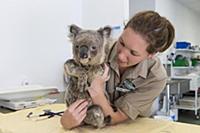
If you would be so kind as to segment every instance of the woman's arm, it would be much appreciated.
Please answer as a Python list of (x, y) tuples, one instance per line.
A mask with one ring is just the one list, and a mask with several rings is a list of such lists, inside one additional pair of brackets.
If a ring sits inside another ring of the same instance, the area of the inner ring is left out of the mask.
[[(94, 94), (93, 96), (93, 93), (94, 89), (90, 89), (89, 92), (92, 98), (94, 104), (96, 104), (102, 107), (105, 117), (106, 116), (110, 115), (111, 117), (111, 124), (114, 124), (127, 120), (128, 118), (125, 114), (118, 109), (116, 112), (114, 112), (112, 107), (111, 107), (109, 102), (106, 98), (104, 94)], [(94, 88), (97, 89), (99, 88)]]
[(112, 107), (111, 107), (109, 102), (104, 94), (104, 91), (105, 83), (109, 78), (109, 67), (105, 65), (105, 70), (103, 75), (101, 76), (96, 77), (91, 84), (90, 88), (88, 89), (94, 104), (96, 104), (102, 107), (105, 117), (106, 116), (110, 115), (112, 120), (111, 119), (111, 124), (119, 123), (120, 122), (124, 121), (128, 119), (128, 116), (126, 115), (118, 109), (116, 112), (114, 112)]

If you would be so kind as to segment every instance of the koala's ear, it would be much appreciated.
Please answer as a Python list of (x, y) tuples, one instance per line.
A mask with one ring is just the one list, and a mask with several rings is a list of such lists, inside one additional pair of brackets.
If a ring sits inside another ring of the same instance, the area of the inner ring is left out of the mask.
[(74, 38), (81, 30), (81, 28), (74, 24), (73, 24), (69, 26), (69, 30), (70, 34), (69, 35), (70, 38)]
[(98, 31), (101, 35), (108, 38), (109, 37), (110, 37), (112, 29), (110, 26), (105, 26), (104, 28), (100, 28)]

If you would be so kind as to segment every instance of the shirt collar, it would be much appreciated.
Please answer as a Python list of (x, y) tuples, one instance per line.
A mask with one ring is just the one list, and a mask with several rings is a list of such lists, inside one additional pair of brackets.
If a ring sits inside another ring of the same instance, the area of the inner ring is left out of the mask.
[(119, 71), (117, 61), (117, 55), (116, 57), (117, 49), (117, 44), (116, 46), (117, 42), (117, 40), (114, 44), (114, 45), (111, 50), (110, 54), (108, 58), (108, 62), (110, 66), (118, 75), (119, 77)]

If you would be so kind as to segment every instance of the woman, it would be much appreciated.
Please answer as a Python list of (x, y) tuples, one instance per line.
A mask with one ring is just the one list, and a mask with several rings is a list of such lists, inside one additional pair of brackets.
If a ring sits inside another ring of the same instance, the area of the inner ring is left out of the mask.
[[(165, 51), (166, 49), (170, 47), (173, 41), (175, 32), (173, 26), (166, 18), (162, 17), (157, 13), (153, 11), (144, 11), (136, 14), (133, 18), (129, 20), (122, 34), (114, 45), (109, 55), (108, 61), (109, 67), (105, 64), (105, 71), (102, 77), (96, 77), (92, 83), (90, 87), (89, 92), (92, 98), (94, 104), (101, 106), (105, 115), (106, 116), (111, 115), (111, 124), (115, 124), (124, 121), (128, 119), (135, 119), (139, 116), (149, 116), (151, 107), (153, 102), (159, 95), (163, 90), (165, 86), (167, 78), (167, 75), (165, 70), (159, 59), (155, 57), (156, 53)], [(80, 125), (86, 115), (87, 108), (88, 102), (85, 100), (76, 100), (65, 112), (61, 119), (61, 123), (65, 129), (71, 129)], [(106, 89), (109, 96), (108, 100), (104, 94), (105, 85), (106, 83)]]

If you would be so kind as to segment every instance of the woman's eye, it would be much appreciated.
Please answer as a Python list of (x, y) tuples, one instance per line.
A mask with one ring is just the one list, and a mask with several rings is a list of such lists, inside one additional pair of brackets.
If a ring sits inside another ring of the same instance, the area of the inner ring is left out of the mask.
[(125, 44), (122, 42), (119, 43), (124, 47), (125, 47)]
[(131, 52), (130, 52), (132, 56), (136, 56), (135, 53)]
[(134, 56), (139, 56), (139, 55), (132, 51), (130, 51), (131, 55)]

